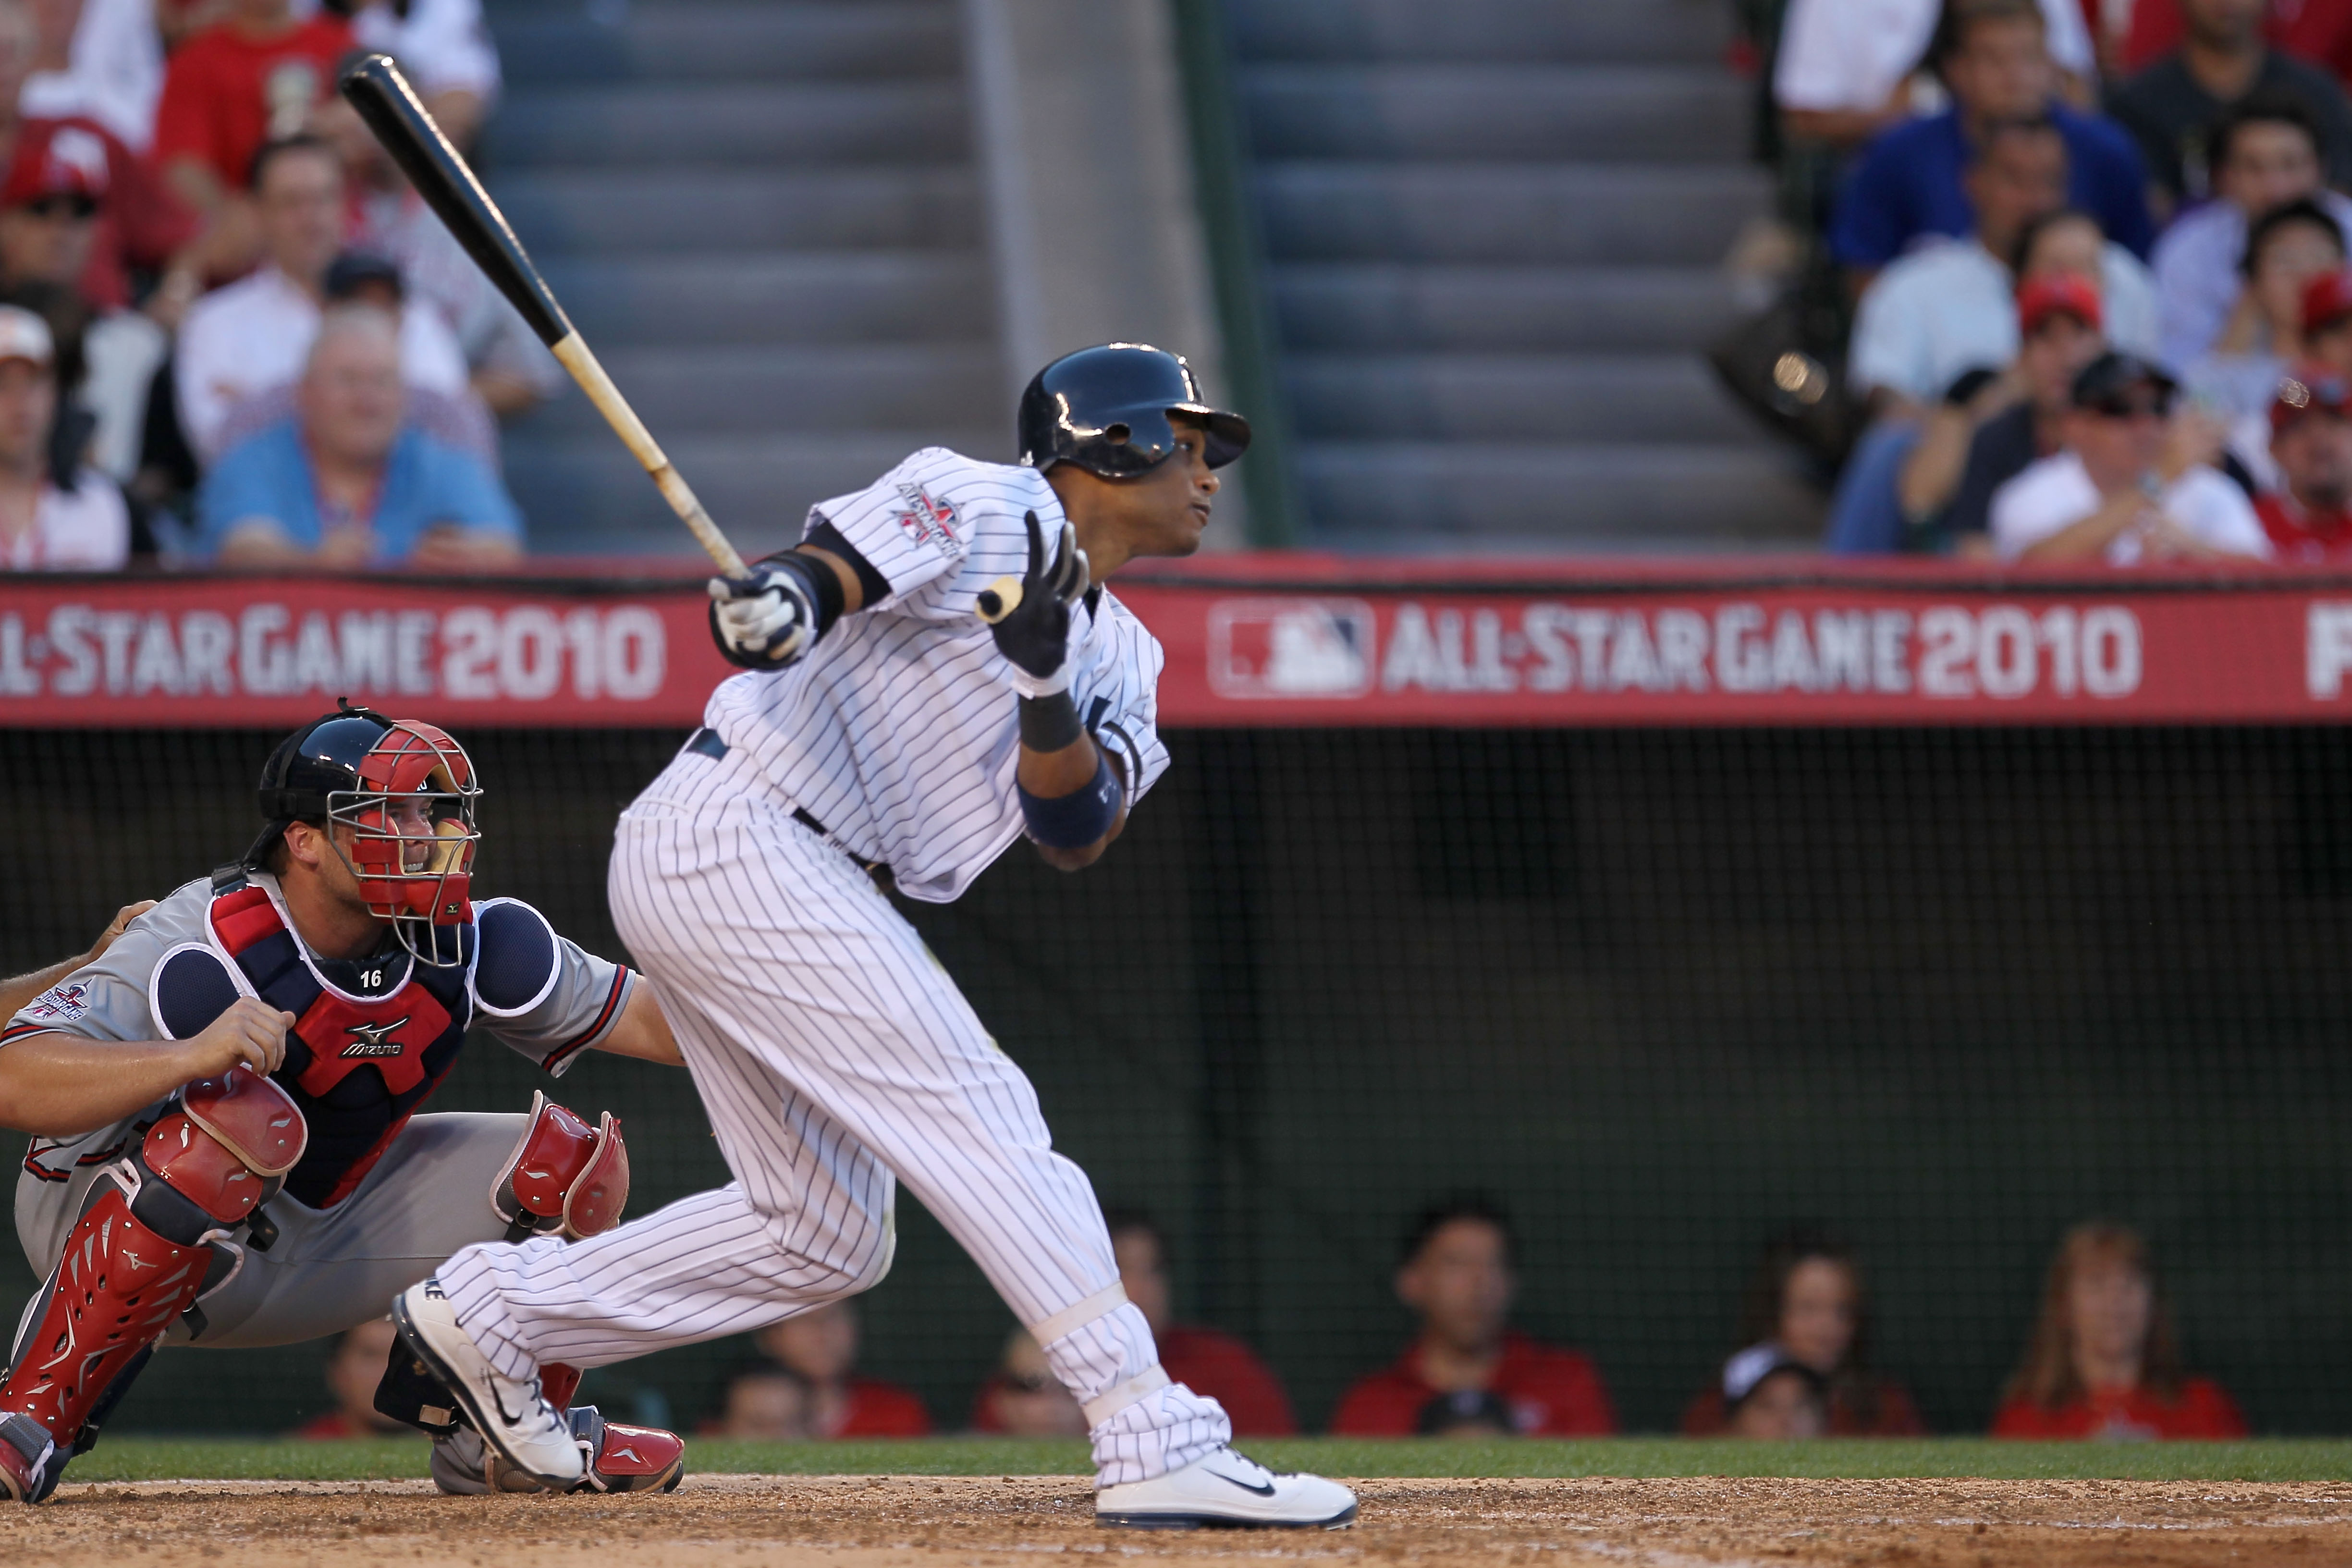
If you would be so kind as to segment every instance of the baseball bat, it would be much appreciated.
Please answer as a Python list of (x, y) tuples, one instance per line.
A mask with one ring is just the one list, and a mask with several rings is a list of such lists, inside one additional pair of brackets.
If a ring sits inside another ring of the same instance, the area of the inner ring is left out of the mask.
[(572, 324), (502, 215), (461, 154), (450, 143), (392, 58), (373, 53), (356, 61), (341, 78), (341, 93), (466, 251), (541, 337), (655, 481), (664, 498), (712, 560), (730, 576), (746, 574), (744, 562), (668, 459)]

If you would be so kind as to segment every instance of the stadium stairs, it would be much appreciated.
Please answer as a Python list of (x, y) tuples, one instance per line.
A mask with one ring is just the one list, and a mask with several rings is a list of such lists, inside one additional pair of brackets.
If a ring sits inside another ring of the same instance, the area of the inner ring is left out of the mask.
[(1723, 65), (1728, 5), (1691, 0), (1227, 0), (1226, 16), (1278, 338), (1278, 374), (1291, 398), (1297, 476), (1312, 521), (1307, 543), (1350, 549), (1618, 552), (1803, 547), (1818, 539), (1822, 502), (1785, 451), (1759, 432), (1717, 386), (1699, 351), (1734, 318), (1721, 261), (1744, 224), (1769, 210), (1768, 177), (1745, 160), (1747, 89)]
[[(980, 455), (1010, 455), (995, 322), (955, 0), (491, 0), (486, 10), (507, 71), (507, 97), (482, 148), (487, 182), (583, 331), (682, 471), (747, 556), (790, 541), (811, 502), (867, 482), (916, 446), (940, 440)], [(572, 391), (509, 428), (506, 466), (539, 553), (692, 554), (690, 541), (584, 399)]]

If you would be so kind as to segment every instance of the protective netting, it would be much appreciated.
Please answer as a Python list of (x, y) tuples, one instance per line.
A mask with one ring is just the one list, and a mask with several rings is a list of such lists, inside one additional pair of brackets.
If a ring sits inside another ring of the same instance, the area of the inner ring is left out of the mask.
[[(1058, 1137), (1110, 1204), (1153, 1210), (1174, 1237), (1179, 1305), (1258, 1344), (1316, 1428), (1349, 1377), (1394, 1359), (1410, 1329), (1389, 1288), (1400, 1226), (1435, 1194), (1476, 1185), (1507, 1200), (1523, 1236), (1519, 1323), (1594, 1354), (1631, 1428), (1664, 1428), (1722, 1362), (1756, 1247), (1791, 1220), (1824, 1222), (1855, 1244), (1871, 1281), (1874, 1362), (1909, 1384), (1938, 1430), (1979, 1430), (2023, 1341), (2052, 1242), (2073, 1221), (2114, 1215), (2149, 1234), (2195, 1367), (2221, 1378), (2262, 1431), (2340, 1430), (2352, 1362), (2352, 1226), (2347, 1226), (2352, 737), (2335, 730), (1984, 730), (1189, 732), (1170, 737), (1177, 764), (1100, 868), (1066, 878), (1013, 852), (958, 906), (907, 908), (1006, 1048), (1030, 1070)], [(247, 842), (262, 733), (10, 732), (0, 742), (0, 967), (19, 971), (82, 947), (117, 905), (198, 876)], [(612, 818), (678, 743), (677, 733), (467, 733), (485, 781), (480, 889), (530, 898), (588, 946), (615, 951), (602, 892)], [(960, 1428), (1011, 1321), (971, 1265), (909, 1199), (896, 1273), (867, 1300), (866, 1369), (916, 1388), (942, 1428)], [(318, 1349), (159, 1356), (116, 1428), (271, 1430), (325, 1407)], [(629, 1114), (640, 1212), (725, 1175), (684, 1075), (604, 1057), (564, 1080), (571, 1104)], [(599, 1373), (592, 1394), (692, 1425), (744, 1351), (726, 1341)], [(528, 1065), (481, 1040), (432, 1108), (520, 1108), (532, 1087)], [(31, 1279), (15, 1247), (0, 1262), (0, 1306), (13, 1314)]]

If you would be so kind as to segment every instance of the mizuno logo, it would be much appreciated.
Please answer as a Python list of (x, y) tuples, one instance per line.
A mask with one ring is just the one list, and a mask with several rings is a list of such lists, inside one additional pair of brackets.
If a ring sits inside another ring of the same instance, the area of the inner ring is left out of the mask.
[(405, 1016), (391, 1022), (377, 1024), (354, 1024), (347, 1026), (347, 1032), (352, 1037), (352, 1043), (346, 1045), (341, 1053), (343, 1058), (395, 1058), (403, 1054), (404, 1045), (387, 1037), (409, 1022), (409, 1017)]

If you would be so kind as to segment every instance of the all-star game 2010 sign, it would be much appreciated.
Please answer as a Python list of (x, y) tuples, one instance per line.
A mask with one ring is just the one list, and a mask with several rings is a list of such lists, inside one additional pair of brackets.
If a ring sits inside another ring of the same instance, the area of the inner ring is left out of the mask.
[[(1165, 727), (2339, 722), (2352, 716), (2352, 580), (2278, 573), (2000, 575), (1947, 568), (1862, 572), (1723, 565), (1581, 570), (1307, 560), (1255, 556), (1202, 562), (1121, 579), (1116, 589), (1166, 646), (1160, 718)], [(13, 578), (0, 584), (0, 724), (52, 727), (266, 727), (299, 721), (341, 696), (458, 725), (682, 728), (698, 721), (710, 687), (731, 672), (710, 646), (699, 579), (582, 577), (443, 582), (418, 579)]]

